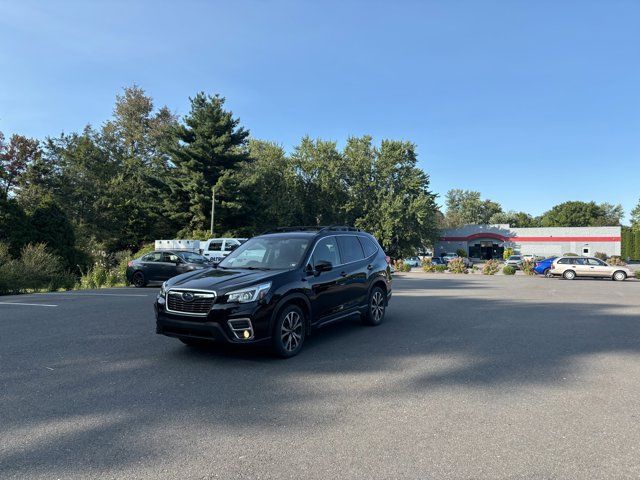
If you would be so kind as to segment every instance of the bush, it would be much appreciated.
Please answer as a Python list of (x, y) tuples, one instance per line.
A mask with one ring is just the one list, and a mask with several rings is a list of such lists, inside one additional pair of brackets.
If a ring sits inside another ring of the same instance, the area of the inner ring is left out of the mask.
[(411, 268), (411, 266), (407, 264), (405, 264), (403, 260), (399, 259), (394, 262), (394, 267), (397, 272), (410, 272)]
[(620, 256), (613, 256), (609, 258), (607, 262), (609, 265), (616, 266), (625, 266), (626, 264), (622, 259)]
[(515, 267), (514, 267), (510, 265), (506, 265), (503, 269), (503, 273), (506, 275), (515, 275), (516, 271)]
[(607, 260), (607, 256), (606, 253), (600, 252), (596, 252), (594, 255), (594, 257), (599, 259), (605, 261)]
[(535, 263), (530, 260), (526, 260), (522, 262), (521, 267), (522, 271), (527, 275), (533, 275), (535, 274), (534, 269)]
[(458, 257), (451, 260), (448, 264), (448, 269), (451, 273), (464, 274), (468, 273), (468, 270), (465, 264), (463, 259)]
[(462, 249), (463, 248), (459, 248), (456, 250), (456, 254), (460, 257), (466, 257), (467, 255), (467, 254), (466, 250)]
[(487, 275), (494, 275), (498, 272), (500, 267), (500, 263), (498, 260), (492, 259), (484, 263), (482, 270), (482, 274)]
[(509, 257), (514, 254), (514, 249), (512, 248), (505, 248), (503, 252), (503, 258), (504, 260), (508, 260)]
[(435, 272), (435, 266), (430, 262), (423, 262), (422, 264), (422, 268), (425, 273)]
[(434, 266), (436, 272), (441, 273), (445, 272), (447, 270), (447, 266), (445, 265), (437, 264), (439, 265), (435, 265), (435, 268)]
[(567, 256), (576, 257), (580, 255), (574, 253), (568, 252), (570, 253), (565, 253), (561, 256)]
[(639, 279), (640, 281), (640, 270), (637, 270), (635, 273), (635, 278)]

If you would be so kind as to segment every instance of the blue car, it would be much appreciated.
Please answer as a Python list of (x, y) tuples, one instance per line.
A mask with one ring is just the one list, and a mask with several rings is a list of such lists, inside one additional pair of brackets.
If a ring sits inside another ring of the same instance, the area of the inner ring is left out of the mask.
[(550, 272), (553, 261), (559, 257), (550, 257), (543, 260), (536, 262), (534, 267), (534, 271), (536, 274), (543, 275), (548, 278), (554, 277)]

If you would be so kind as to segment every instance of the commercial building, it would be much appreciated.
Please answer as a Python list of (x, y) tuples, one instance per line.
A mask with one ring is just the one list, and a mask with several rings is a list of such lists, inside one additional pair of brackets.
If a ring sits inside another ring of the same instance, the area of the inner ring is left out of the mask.
[(446, 252), (455, 252), (459, 249), (463, 249), (469, 257), (481, 259), (501, 258), (505, 248), (513, 248), (516, 253), (543, 256), (561, 255), (568, 253), (574, 253), (579, 255), (592, 256), (597, 252), (603, 252), (609, 256), (620, 255), (621, 251), (621, 227), (554, 227), (532, 228), (511, 228), (507, 223), (497, 225), (466, 225), (460, 228), (444, 230), (440, 239), (436, 246), (434, 254), (439, 256)]

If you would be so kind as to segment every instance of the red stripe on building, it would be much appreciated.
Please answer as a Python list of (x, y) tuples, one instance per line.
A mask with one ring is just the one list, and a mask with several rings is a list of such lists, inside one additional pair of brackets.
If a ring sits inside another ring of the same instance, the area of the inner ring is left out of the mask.
[(474, 234), (466, 237), (441, 237), (440, 241), (468, 241), (476, 239), (487, 238), (503, 241), (516, 242), (582, 242), (586, 243), (591, 242), (617, 242), (621, 241), (621, 237), (617, 236), (601, 236), (581, 237), (561, 236), (555, 237), (551, 236), (545, 237), (506, 237), (496, 234)]

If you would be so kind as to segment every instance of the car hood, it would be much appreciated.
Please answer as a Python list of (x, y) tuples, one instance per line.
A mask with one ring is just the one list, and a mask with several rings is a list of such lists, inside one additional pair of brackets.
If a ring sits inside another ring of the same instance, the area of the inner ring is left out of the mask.
[(166, 286), (169, 288), (182, 288), (200, 290), (214, 290), (218, 292), (226, 290), (230, 288), (240, 288), (268, 280), (284, 271), (280, 270), (271, 270), (267, 271), (257, 270), (233, 269), (207, 268), (207, 269), (190, 272), (174, 277), (167, 281)]

